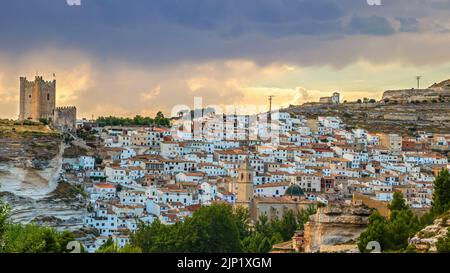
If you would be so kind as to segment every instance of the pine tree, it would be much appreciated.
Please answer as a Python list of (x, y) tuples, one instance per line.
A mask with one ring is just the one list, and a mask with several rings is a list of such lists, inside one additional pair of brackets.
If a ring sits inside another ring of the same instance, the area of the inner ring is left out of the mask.
[(435, 179), (434, 188), (433, 198), (431, 212), (434, 217), (436, 217), (449, 210), (450, 208), (450, 174), (447, 169), (443, 169)]
[(382, 251), (400, 251), (405, 250), (408, 246), (408, 239), (420, 230), (421, 226), (418, 218), (406, 204), (402, 194), (396, 192), (391, 203), (388, 206), (391, 211), (389, 219), (387, 219), (380, 215), (378, 211), (375, 211), (369, 218), (369, 224), (367, 230), (361, 234), (358, 242), (358, 246), (361, 252), (369, 252), (370, 250), (366, 249), (369, 242), (374, 241), (380, 243)]
[(388, 206), (388, 208), (392, 211), (398, 211), (407, 209), (407, 206), (402, 194), (398, 192), (394, 192), (393, 196), (393, 200), (391, 202)]

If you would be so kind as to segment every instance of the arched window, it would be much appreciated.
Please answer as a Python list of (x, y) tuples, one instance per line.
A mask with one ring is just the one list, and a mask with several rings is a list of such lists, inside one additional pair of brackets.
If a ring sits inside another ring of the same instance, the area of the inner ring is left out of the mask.
[(50, 100), (50, 94), (48, 92), (47, 96), (47, 100)]

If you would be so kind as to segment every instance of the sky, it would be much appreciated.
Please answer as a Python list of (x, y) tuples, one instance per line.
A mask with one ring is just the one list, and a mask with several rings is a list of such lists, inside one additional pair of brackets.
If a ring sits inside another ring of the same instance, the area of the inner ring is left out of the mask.
[(32, 80), (37, 73), (50, 81), (56, 74), (58, 106), (77, 106), (79, 117), (115, 115), (121, 116), (152, 115), (161, 110), (169, 116), (176, 105), (194, 106), (194, 97), (202, 97), (202, 106), (215, 105), (267, 105), (267, 96), (274, 95), (274, 104), (280, 106), (315, 101), (338, 90), (345, 101), (366, 97), (380, 99), (384, 90), (416, 87), (416, 75), (422, 76), (422, 88), (450, 78), (450, 0), (381, 0), (382, 5), (369, 5), (367, 0), (117, 0), (2, 0), (0, 10), (0, 117), (18, 118), (19, 76), (26, 76)]

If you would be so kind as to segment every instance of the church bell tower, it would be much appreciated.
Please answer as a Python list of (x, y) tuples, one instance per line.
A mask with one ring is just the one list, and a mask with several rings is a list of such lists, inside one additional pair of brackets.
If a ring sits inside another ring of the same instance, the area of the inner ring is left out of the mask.
[(249, 162), (248, 156), (238, 170), (238, 176), (235, 182), (234, 191), (236, 198), (236, 206), (241, 206), (249, 209), (253, 201), (254, 195), (254, 184), (253, 180), (254, 176), (254, 171)]

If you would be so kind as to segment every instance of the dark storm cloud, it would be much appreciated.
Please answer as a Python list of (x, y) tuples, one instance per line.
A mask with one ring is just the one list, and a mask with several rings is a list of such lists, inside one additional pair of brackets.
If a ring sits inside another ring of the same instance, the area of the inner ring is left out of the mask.
[(118, 57), (156, 62), (177, 60), (181, 58), (218, 58), (245, 57), (245, 53), (255, 51), (241, 47), (242, 39), (251, 44), (252, 40), (248, 36), (261, 36), (270, 39), (276, 37), (286, 37), (298, 35), (333, 35), (346, 32), (342, 28), (342, 21), (347, 11), (346, 6), (348, 1), (328, 0), (257, 0), (253, 1), (231, 0), (135, 0), (131, 1), (119, 0), (82, 0), (81, 6), (68, 6), (64, 0), (3, 0), (0, 12), (0, 32), (2, 39), (0, 49), (18, 53), (33, 48), (49, 46), (74, 48), (81, 49), (103, 58)]
[(365, 17), (361, 16), (354, 16), (350, 21), (348, 25), (348, 31), (353, 34), (373, 35), (378, 36), (382, 36), (391, 35), (395, 33), (395, 29), (392, 25), (386, 18), (378, 16), (369, 16)]
[(361, 80), (379, 85), (386, 77), (366, 79), (362, 75), (378, 72), (378, 68), (390, 63), (405, 74), (417, 75), (414, 70), (404, 72), (406, 67), (424, 66), (439, 67), (448, 63), (450, 56), (447, 46), (450, 40), (449, 0), (382, 0), (383, 6), (369, 6), (365, 0), (81, 0), (81, 6), (68, 6), (65, 0), (0, 0), (0, 103), (0, 115), (16, 116), (18, 102), (17, 79), (22, 75), (30, 76), (37, 72), (49, 76), (56, 71), (60, 96), (58, 103), (62, 105), (78, 105), (82, 116), (137, 113), (145, 114), (158, 109), (168, 110), (176, 103), (190, 103), (194, 95), (201, 95), (210, 103), (240, 103), (246, 95), (246, 100), (252, 102), (266, 97), (260, 93), (275, 94), (279, 99), (288, 98), (316, 99), (330, 90), (354, 88), (351, 83)]
[(416, 18), (407, 18), (401, 17), (396, 19), (400, 22), (400, 27), (399, 31), (402, 32), (416, 32), (419, 30), (418, 27), (419, 22), (418, 21)]
[[(20, 54), (39, 47), (69, 48), (80, 50), (100, 59), (117, 59), (146, 64), (155, 64), (214, 59), (246, 58), (261, 62), (268, 62), (283, 58), (292, 59), (291, 55), (314, 46), (315, 39), (324, 40), (340, 39), (356, 35), (383, 36), (393, 35), (399, 32), (413, 32), (417, 30), (418, 21), (414, 17), (420, 10), (421, 1), (413, 0), (383, 1), (384, 7), (372, 7), (366, 4), (366, 0), (159, 0), (81, 0), (81, 6), (68, 6), (65, 0), (2, 0), (0, 11), (0, 51), (12, 54)], [(430, 0), (436, 6), (443, 8), (447, 6), (444, 0)], [(407, 7), (413, 15), (411, 18), (405, 16), (402, 7)], [(400, 27), (393, 27), (392, 21), (400, 22)], [(432, 13), (434, 9), (428, 8), (427, 12)]]

